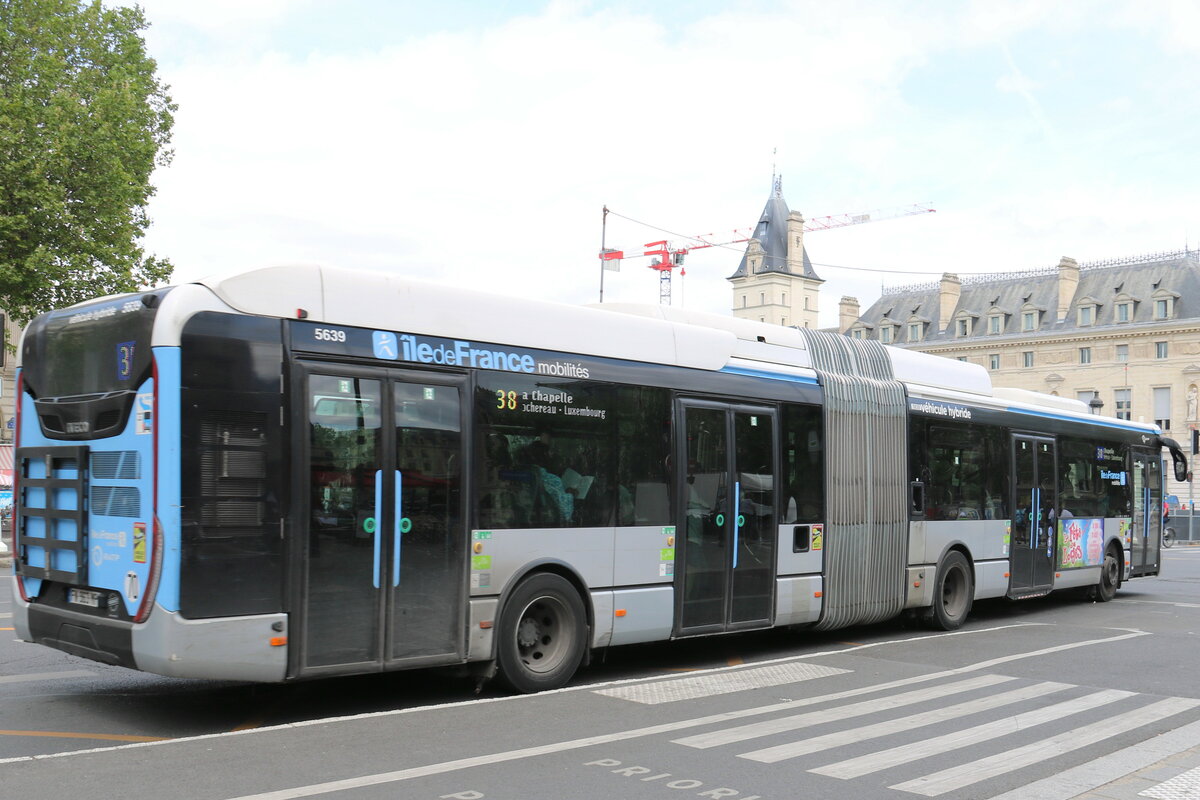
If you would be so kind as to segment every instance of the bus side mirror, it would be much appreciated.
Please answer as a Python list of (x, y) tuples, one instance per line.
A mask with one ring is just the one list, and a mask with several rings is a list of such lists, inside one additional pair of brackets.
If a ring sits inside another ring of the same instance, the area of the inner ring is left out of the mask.
[(1188, 465), (1187, 458), (1178, 444), (1172, 439), (1163, 436), (1162, 441), (1163, 446), (1167, 447), (1172, 457), (1175, 480), (1179, 482), (1190, 482), (1192, 478)]

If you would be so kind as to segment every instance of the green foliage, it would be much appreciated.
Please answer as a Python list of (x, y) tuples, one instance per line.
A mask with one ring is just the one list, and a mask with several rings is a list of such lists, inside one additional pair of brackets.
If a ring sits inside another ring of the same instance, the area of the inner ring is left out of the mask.
[(130, 291), (164, 282), (173, 270), (169, 262), (146, 255), (138, 243), (149, 223), (145, 207), (155, 191), (149, 180), (155, 165), (168, 165), (172, 155), (169, 145), (175, 105), (155, 76), (156, 62), (147, 55), (141, 33), (147, 25), (140, 7), (104, 9), (98, 0), (86, 4), (75, 0), (0, 0), (0, 304), (20, 323), (45, 310), (102, 295)]

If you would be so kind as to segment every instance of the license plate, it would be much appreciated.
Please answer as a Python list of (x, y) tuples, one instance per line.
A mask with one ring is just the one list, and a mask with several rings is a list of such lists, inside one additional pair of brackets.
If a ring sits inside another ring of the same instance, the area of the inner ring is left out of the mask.
[(98, 608), (100, 604), (100, 593), (96, 591), (77, 589), (68, 589), (67, 599), (69, 603)]

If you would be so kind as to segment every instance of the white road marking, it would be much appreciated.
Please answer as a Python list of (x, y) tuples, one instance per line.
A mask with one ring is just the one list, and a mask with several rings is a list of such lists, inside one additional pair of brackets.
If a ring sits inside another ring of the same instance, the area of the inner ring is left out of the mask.
[[(1141, 630), (1121, 629), (1127, 631), (1119, 635), (1070, 643), (1009, 655), (956, 668), (828, 695), (614, 733), (462, 759), (403, 770), (246, 796), (237, 800), (285, 800), (316, 795), (358, 786), (369, 786), (455, 771), (472, 767), (567, 751), (708, 725), (840, 699), (992, 668), (996, 665), (1094, 645), (1105, 645), (1150, 634)], [(261, 735), (289, 729), (336, 724), (349, 721), (431, 712), (486, 703), (527, 702), (552, 694), (576, 691), (593, 691), (601, 687), (643, 682), (643, 678), (572, 687), (540, 694), (466, 701), (335, 718), (330, 718), (162, 741), (4, 759), (0, 759), (0, 764), (77, 756), (137, 748), (169, 746), (236, 736)], [(1045, 625), (1039, 622), (1007, 625), (875, 643), (857, 647), (781, 658), (768, 663), (783, 663), (824, 656), (843, 655), (871, 647), (925, 640), (936, 641), (952, 636), (994, 633), (1001, 630)], [(726, 671), (732, 668), (720, 667), (712, 672)]]
[(1164, 605), (1185, 608), (1200, 608), (1200, 604), (1195, 603), (1163, 601), (1137, 600), (1130, 599), (1123, 601), (1129, 603), (1155, 605)]
[(674, 743), (700, 749), (704, 749), (800, 729), (829, 722), (833, 722), (939, 699), (954, 694), (986, 687), (1013, 680), (1008, 677), (993, 675), (984, 675), (965, 680), (933, 686), (880, 698), (875, 698), (847, 705), (842, 705), (803, 714), (777, 718), (674, 740)]
[(9, 612), (4, 612), (6, 613), (0, 613), (0, 619), (10, 619), (13, 617), (13, 613)]
[(1072, 688), (1070, 684), (1043, 682), (991, 696), (976, 699), (866, 726), (810, 738), (743, 754), (738, 757), (763, 763), (772, 763), (813, 753), (946, 722), (966, 716), (1058, 692)]
[(1022, 747), (888, 787), (927, 796), (936, 796), (1081, 749), (1111, 737), (1178, 714), (1200, 705), (1200, 700), (1184, 698), (1168, 698), (1155, 703), (1090, 725), (1084, 726)]
[(804, 681), (850, 672), (850, 670), (805, 663), (796, 663), (757, 668), (745, 669), (735, 672), (656, 681), (629, 686), (595, 690), (598, 694), (645, 704), (661, 704)]
[(1060, 720), (1069, 715), (1132, 696), (1133, 692), (1118, 690), (1105, 690), (1021, 714), (932, 738), (918, 741), (812, 769), (814, 773), (845, 779), (857, 777), (977, 744), (1044, 724)]
[(36, 673), (29, 673), (6, 676), (0, 676), (0, 684), (50, 680), (81, 677), (86, 677), (95, 676), (95, 672), (84, 670), (66, 670), (59, 671)]
[[(239, 797), (231, 800), (288, 800), (356, 788), (395, 782), (547, 754), (557, 753), (712, 724), (829, 701), (856, 694), (865, 694), (886, 689), (990, 668), (998, 664), (1092, 645), (1107, 644), (1149, 634), (1142, 631), (1131, 631), (1122, 635), (1078, 642), (1009, 655), (946, 671), (908, 678), (822, 697), (810, 698), (767, 706), (609, 734), (433, 764), (426, 766)], [(122, 747), (151, 746), (164, 743), (149, 743)], [(411, 709), (393, 713), (428, 709)], [(261, 732), (269, 729), (261, 728), (254, 731)]]
[(1049, 777), (990, 798), (989, 800), (1069, 800), (1166, 759), (1200, 745), (1200, 722), (1194, 722), (1114, 752)]

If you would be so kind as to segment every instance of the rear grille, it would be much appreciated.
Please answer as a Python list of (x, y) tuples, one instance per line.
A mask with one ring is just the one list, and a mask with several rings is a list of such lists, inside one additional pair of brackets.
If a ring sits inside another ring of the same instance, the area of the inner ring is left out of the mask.
[(202, 535), (209, 537), (222, 537), (260, 534), (265, 514), (266, 472), (266, 414), (253, 412), (215, 411), (205, 414), (200, 426), (200, 484), (203, 495), (199, 511)]
[(140, 454), (136, 451), (117, 451), (113, 452), (91, 452), (91, 478), (101, 480), (137, 480), (141, 478), (140, 467)]
[(126, 487), (93, 486), (91, 492), (91, 513), (104, 516), (140, 517), (140, 493), (136, 488)]

